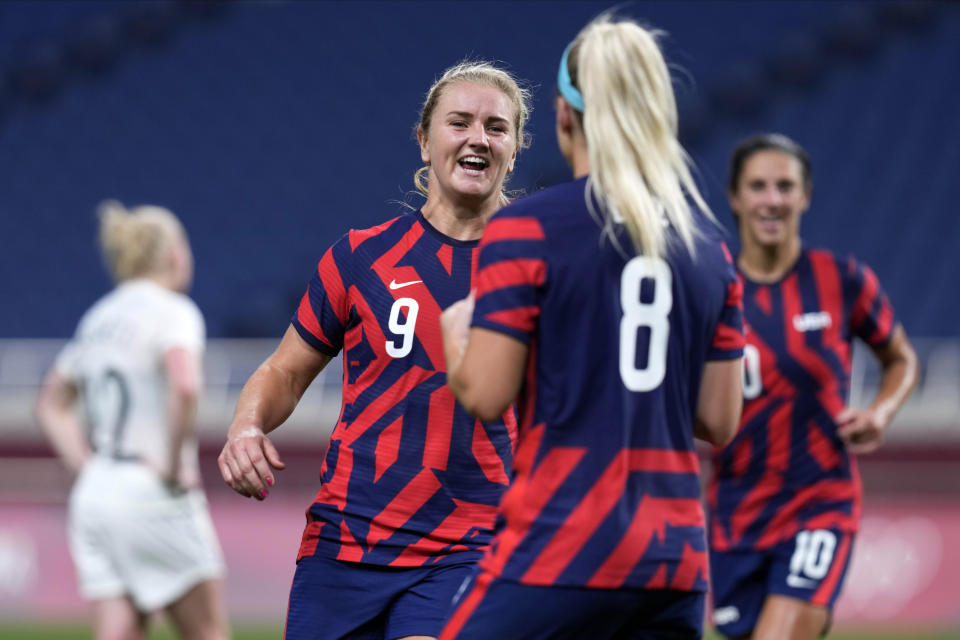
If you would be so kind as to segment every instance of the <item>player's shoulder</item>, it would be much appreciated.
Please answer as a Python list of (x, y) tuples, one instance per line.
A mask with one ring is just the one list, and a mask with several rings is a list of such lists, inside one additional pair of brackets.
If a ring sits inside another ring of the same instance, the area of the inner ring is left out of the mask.
[(710, 216), (691, 203), (690, 208), (692, 221), (702, 242), (713, 244), (722, 244), (725, 246), (728, 239), (728, 233), (716, 219)]
[(155, 315), (156, 324), (152, 332), (163, 343), (174, 343), (179, 346), (188, 345), (192, 348), (202, 348), (206, 332), (205, 320), (199, 307), (193, 299), (184, 293), (157, 286), (151, 292), (157, 305), (157, 311)]
[(573, 214), (582, 212), (586, 207), (584, 196), (585, 178), (545, 188), (515, 200), (495, 213), (488, 223), (484, 236), (486, 244), (496, 240), (512, 239), (543, 240), (555, 233), (563, 234), (572, 221), (589, 220), (589, 217)]
[[(711, 269), (718, 269), (725, 275), (735, 273), (734, 260), (727, 243), (728, 238), (725, 231), (713, 220), (693, 207), (694, 239), (695, 254), (691, 257), (689, 252), (684, 250), (683, 253), (690, 257), (691, 264), (706, 263)], [(673, 246), (679, 248), (683, 245), (678, 236), (674, 236)]]
[(833, 250), (821, 247), (806, 247), (802, 250), (802, 254), (808, 261), (820, 261), (831, 262), (837, 265), (844, 265), (855, 258), (849, 254), (842, 254)]
[(180, 313), (193, 319), (199, 319), (202, 323), (202, 313), (199, 307), (191, 297), (184, 293), (174, 291), (166, 290), (167, 295), (167, 304)]
[(134, 317), (142, 315), (147, 310), (148, 316), (155, 320), (158, 326), (180, 324), (203, 327), (204, 323), (202, 314), (196, 302), (185, 293), (167, 288), (153, 281), (136, 279), (124, 282), (116, 288), (112, 294), (115, 299), (118, 313)]
[(118, 322), (141, 324), (145, 319), (161, 328), (186, 325), (204, 330), (204, 321), (202, 313), (194, 300), (184, 293), (172, 290), (146, 279), (133, 279), (122, 282), (96, 301), (81, 318), (77, 331), (78, 335), (98, 331), (98, 328)]
[(93, 326), (98, 322), (100, 318), (109, 313), (117, 289), (113, 289), (96, 300), (81, 316), (77, 324), (75, 335), (79, 337), (85, 334)]
[(200, 313), (199, 309), (195, 302), (185, 293), (167, 288), (151, 281), (131, 281), (129, 285), (121, 286), (125, 288), (129, 286), (129, 290), (136, 293), (129, 297), (134, 304), (140, 304), (145, 299), (156, 305), (165, 307), (188, 313)]
[(812, 247), (803, 249), (803, 255), (811, 264), (820, 265), (827, 265), (835, 269), (843, 281), (855, 281), (861, 278), (863, 269), (869, 270), (868, 266), (851, 253), (842, 253), (821, 247)]
[(390, 235), (394, 232), (405, 232), (417, 222), (418, 216), (416, 212), (407, 212), (372, 227), (361, 229), (351, 229), (337, 242), (346, 244), (352, 252), (365, 243), (375, 238)]
[(516, 199), (497, 213), (494, 217), (536, 217), (561, 208), (568, 208), (572, 205), (576, 207), (586, 206), (584, 197), (586, 185), (586, 178), (578, 179), (553, 185)]
[(109, 322), (111, 318), (124, 314), (128, 315), (133, 311), (145, 311), (149, 313), (154, 305), (149, 300), (144, 301), (142, 296), (134, 296), (137, 287), (131, 285), (131, 280), (121, 282), (112, 289), (97, 299), (82, 316), (78, 324), (78, 332), (91, 329), (104, 322)]
[(417, 222), (418, 216), (416, 212), (409, 212), (394, 217), (375, 226), (360, 229), (352, 228), (337, 239), (325, 252), (324, 259), (333, 258), (334, 262), (341, 264), (359, 250), (376, 244), (379, 248), (383, 243), (376, 239), (387, 240), (387, 245), (392, 244), (390, 240), (397, 240)]

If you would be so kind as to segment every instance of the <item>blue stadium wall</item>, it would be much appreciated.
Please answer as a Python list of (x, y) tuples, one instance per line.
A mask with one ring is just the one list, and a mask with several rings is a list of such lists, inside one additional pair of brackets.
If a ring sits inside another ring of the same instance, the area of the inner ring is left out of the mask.
[[(192, 294), (206, 315), (211, 337), (280, 336), (320, 254), (347, 229), (374, 225), (403, 211), (420, 158), (412, 132), (424, 92), (441, 70), (465, 57), (501, 60), (534, 88), (533, 147), (522, 154), (511, 186), (532, 192), (569, 176), (554, 143), (552, 99), (559, 54), (581, 25), (610, 4), (583, 2), (4, 2), (0, 13), (0, 337), (65, 337), (72, 332), (79, 314), (111, 286), (96, 252), (94, 207), (104, 198), (168, 206), (185, 220), (199, 268)], [(806, 146), (814, 160), (815, 194), (802, 226), (807, 244), (853, 253), (876, 268), (911, 335), (957, 336), (960, 313), (960, 217), (955, 212), (960, 153), (960, 4), (929, 2), (674, 2), (625, 3), (620, 9), (668, 32), (664, 45), (675, 70), (684, 138), (711, 203), (723, 223), (733, 230), (724, 190), (728, 152), (736, 140), (755, 131), (784, 131)]]

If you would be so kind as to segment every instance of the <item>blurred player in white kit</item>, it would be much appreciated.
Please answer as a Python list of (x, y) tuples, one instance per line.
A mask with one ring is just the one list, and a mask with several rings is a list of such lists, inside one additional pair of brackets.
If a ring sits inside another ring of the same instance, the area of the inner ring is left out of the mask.
[(222, 592), (223, 558), (200, 485), (194, 423), (201, 386), (201, 360), (205, 337), (203, 317), (186, 293), (193, 277), (193, 258), (183, 226), (169, 210), (145, 205), (128, 210), (115, 200), (100, 205), (100, 242), (107, 265), (117, 286), (84, 313), (74, 337), (57, 357), (37, 400), (37, 419), (57, 454), (76, 478), (69, 500), (69, 541), (82, 596), (92, 601), (94, 634), (100, 640), (145, 638), (150, 613), (163, 610), (182, 638), (204, 640), (230, 637)]

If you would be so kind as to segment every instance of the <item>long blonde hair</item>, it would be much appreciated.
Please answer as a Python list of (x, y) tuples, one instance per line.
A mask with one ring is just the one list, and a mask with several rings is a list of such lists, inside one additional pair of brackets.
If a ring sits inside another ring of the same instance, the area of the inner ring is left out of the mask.
[(698, 190), (690, 171), (691, 161), (679, 142), (677, 110), (669, 72), (657, 42), (662, 32), (646, 29), (629, 20), (614, 21), (609, 14), (602, 14), (582, 29), (570, 49), (568, 63), (571, 80), (584, 97), (583, 127), (587, 143), (590, 166), (588, 189), (603, 207), (608, 217), (621, 216), (637, 249), (646, 255), (660, 256), (665, 253), (666, 221), (673, 227), (690, 253), (694, 256), (694, 237), (697, 228), (687, 199), (687, 195), (713, 221), (714, 216)]
[[(447, 69), (431, 86), (426, 95), (416, 130), (425, 136), (429, 135), (430, 122), (434, 110), (444, 90), (455, 83), (464, 82), (475, 82), (495, 87), (504, 93), (514, 105), (515, 111), (514, 125), (516, 136), (517, 152), (530, 146), (529, 134), (525, 130), (532, 111), (532, 93), (528, 88), (522, 87), (514, 76), (490, 62), (465, 60)], [(428, 178), (429, 166), (423, 166), (414, 173), (414, 185), (421, 195), (428, 197)], [(499, 198), (501, 207), (510, 201), (506, 187), (502, 187)]]
[(117, 200), (106, 200), (96, 208), (100, 221), (99, 240), (107, 267), (116, 283), (132, 278), (153, 275), (165, 269), (164, 258), (171, 242), (178, 238), (187, 238), (182, 225), (173, 213), (162, 207), (146, 205), (128, 209)]

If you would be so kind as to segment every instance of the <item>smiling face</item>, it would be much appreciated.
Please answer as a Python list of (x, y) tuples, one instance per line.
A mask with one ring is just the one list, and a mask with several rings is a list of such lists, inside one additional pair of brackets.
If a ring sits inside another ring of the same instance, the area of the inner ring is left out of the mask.
[(476, 207), (478, 214), (485, 213), (486, 208), (498, 206), (500, 192), (507, 172), (512, 170), (518, 147), (515, 126), (516, 113), (509, 97), (496, 87), (481, 83), (464, 81), (455, 83), (444, 89), (431, 116), (428, 131), (418, 130), (422, 161), (429, 165), (429, 200), (441, 202), (457, 207), (465, 206)]
[(799, 160), (790, 154), (775, 150), (763, 150), (754, 153), (745, 160), (735, 191), (728, 194), (730, 205), (738, 221), (741, 241), (745, 247), (777, 248), (786, 246), (799, 238), (800, 216), (807, 210), (810, 200), (810, 188), (804, 183), (802, 166)]

